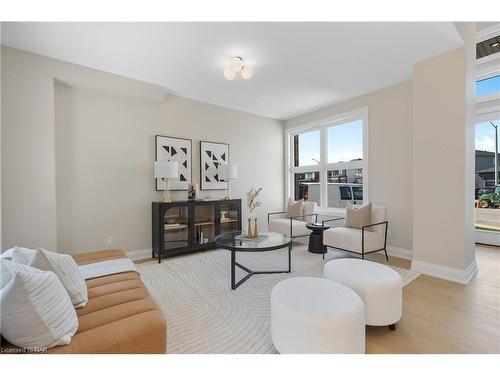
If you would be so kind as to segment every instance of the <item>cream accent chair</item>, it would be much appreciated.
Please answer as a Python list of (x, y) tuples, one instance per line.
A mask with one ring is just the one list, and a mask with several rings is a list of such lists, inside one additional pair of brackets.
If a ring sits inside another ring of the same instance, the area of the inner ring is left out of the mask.
[(279, 217), (271, 219), (271, 216), (276, 215), (282, 215), (286, 214), (286, 211), (274, 212), (268, 213), (268, 230), (288, 235), (292, 238), (304, 237), (309, 235), (311, 231), (306, 228), (306, 224), (317, 221), (317, 203), (305, 201), (304, 203), (302, 215), (288, 218), (286, 217)]
[[(386, 249), (388, 223), (387, 218), (387, 211), (385, 207), (372, 205), (372, 223), (361, 228), (362, 229), (344, 227), (344, 226), (332, 228), (325, 230), (323, 234), (323, 244), (326, 250), (323, 254), (323, 260), (329, 247), (337, 250), (341, 250), (356, 254), (360, 254), (362, 259), (367, 254), (384, 251), (387, 260), (389, 260)], [(342, 220), (346, 220), (343, 217), (322, 221), (323, 225), (327, 222)]]

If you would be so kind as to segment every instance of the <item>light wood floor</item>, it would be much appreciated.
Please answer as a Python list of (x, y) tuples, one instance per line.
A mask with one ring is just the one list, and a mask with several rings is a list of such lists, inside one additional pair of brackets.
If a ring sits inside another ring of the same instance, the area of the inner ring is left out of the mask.
[[(466, 286), (423, 275), (403, 289), (403, 316), (394, 332), (385, 327), (367, 327), (366, 353), (500, 353), (500, 248), (477, 245), (475, 250), (479, 271), (475, 278)], [(410, 261), (391, 257), (390, 264), (405, 268), (410, 268)]]

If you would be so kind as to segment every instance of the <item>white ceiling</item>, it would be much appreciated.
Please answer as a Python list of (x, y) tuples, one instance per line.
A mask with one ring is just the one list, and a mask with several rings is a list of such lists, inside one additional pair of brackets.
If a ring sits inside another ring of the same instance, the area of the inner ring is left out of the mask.
[[(2, 25), (2, 44), (109, 72), (164, 86), (168, 91), (177, 95), (277, 119), (287, 119), (411, 78), (414, 63), (429, 57), (462, 46), (462, 40), (451, 22), (429, 23), (424, 22), (402, 23), (128, 23), (4, 23)], [(232, 81), (224, 80), (223, 71), (230, 58), (235, 55), (242, 56), (244, 61), (254, 66), (254, 77), (249, 80), (236, 79)]]

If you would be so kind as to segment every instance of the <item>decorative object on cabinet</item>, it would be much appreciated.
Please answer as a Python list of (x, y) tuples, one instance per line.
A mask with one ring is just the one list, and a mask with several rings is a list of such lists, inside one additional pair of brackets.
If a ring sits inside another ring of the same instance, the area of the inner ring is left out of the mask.
[(219, 171), (219, 178), (227, 184), (226, 193), (226, 197), (225, 195), (224, 199), (231, 199), (230, 192), (230, 182), (237, 179), (237, 166), (235, 165), (231, 165), (227, 164), (225, 165), (219, 165), (218, 169)]
[(191, 200), (196, 200), (196, 192), (192, 184), (189, 184), (188, 187), (188, 200), (193, 201)]
[[(155, 136), (155, 160), (158, 161), (168, 160), (178, 162), (179, 173), (178, 180), (172, 182), (171, 190), (187, 190), (189, 185), (192, 181), (192, 141), (188, 139), (157, 135)], [(165, 189), (161, 181), (157, 180), (156, 183), (156, 190), (160, 191)]]
[(219, 173), (219, 166), (229, 164), (229, 145), (224, 143), (200, 141), (200, 176), (201, 190), (222, 190), (226, 188), (226, 182), (221, 180)]
[(241, 200), (237, 199), (230, 200), (196, 201), (175, 201), (170, 203), (152, 202), (152, 257), (158, 257), (158, 262), (161, 262), (161, 258), (215, 248), (215, 237), (220, 234), (232, 232), (241, 231)]
[(154, 165), (154, 173), (156, 180), (163, 180), (163, 202), (171, 202), (171, 197), (170, 193), (171, 187), (171, 183), (179, 178), (179, 171), (178, 162), (163, 160), (165, 161), (156, 161)]

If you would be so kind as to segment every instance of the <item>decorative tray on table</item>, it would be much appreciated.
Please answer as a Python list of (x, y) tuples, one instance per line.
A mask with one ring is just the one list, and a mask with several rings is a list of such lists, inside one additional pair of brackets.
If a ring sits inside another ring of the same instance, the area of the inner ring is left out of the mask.
[(236, 240), (252, 242), (260, 242), (264, 241), (268, 238), (267, 234), (259, 234), (258, 237), (247, 237), (246, 234), (242, 234), (235, 237)]

